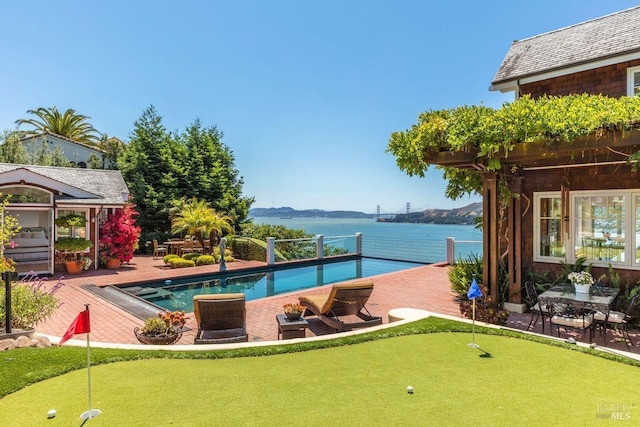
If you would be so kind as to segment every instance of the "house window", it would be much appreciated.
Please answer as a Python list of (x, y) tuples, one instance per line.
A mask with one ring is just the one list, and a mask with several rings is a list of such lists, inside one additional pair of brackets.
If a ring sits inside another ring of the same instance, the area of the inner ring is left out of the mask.
[(627, 87), (627, 96), (633, 96), (640, 95), (640, 66), (629, 68), (627, 70), (628, 74)]
[(549, 259), (564, 258), (566, 253), (564, 243), (565, 237), (562, 229), (561, 200), (560, 192), (556, 193), (537, 193), (534, 197), (534, 213), (536, 220), (534, 227), (534, 256), (535, 260), (542, 260)]
[(9, 196), (9, 203), (12, 204), (47, 205), (48, 206), (52, 204), (52, 193), (48, 191), (26, 185), (21, 185), (19, 186), (6, 186), (1, 189), (1, 193)]
[[(587, 191), (574, 191), (570, 193), (570, 221), (561, 221), (561, 193), (534, 193), (534, 261), (545, 262), (555, 262), (559, 260), (572, 262), (581, 257), (586, 258), (588, 263), (603, 267), (612, 266), (640, 269), (640, 229), (640, 189), (627, 190)], [(572, 229), (562, 230), (565, 225)]]
[(584, 257), (590, 260), (617, 263), (624, 263), (628, 258), (626, 252), (626, 238), (629, 234), (627, 229), (626, 212), (630, 193), (620, 192), (594, 193), (590, 192), (589, 194), (578, 194), (573, 197), (575, 258)]
[[(80, 238), (87, 239), (88, 234), (89, 221), (86, 221), (86, 224), (83, 226), (56, 226), (56, 234), (57, 238), (66, 237)], [(88, 212), (81, 210), (64, 210), (60, 209), (57, 213), (57, 218), (61, 218), (70, 215), (79, 215), (88, 218)]]

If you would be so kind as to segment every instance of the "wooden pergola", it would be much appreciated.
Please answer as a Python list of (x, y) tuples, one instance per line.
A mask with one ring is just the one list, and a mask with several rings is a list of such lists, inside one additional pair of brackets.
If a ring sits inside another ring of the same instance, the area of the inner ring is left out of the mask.
[[(499, 270), (501, 255), (501, 232), (506, 232), (505, 236), (508, 242), (522, 242), (522, 209), (520, 196), (523, 182), (522, 171), (529, 169), (584, 167), (607, 164), (626, 164), (631, 154), (640, 150), (640, 130), (606, 131), (579, 138), (571, 142), (551, 140), (516, 144), (513, 150), (507, 152), (503, 151), (492, 157), (500, 159), (502, 169), (498, 172), (486, 170), (489, 158), (479, 156), (479, 150), (471, 148), (464, 151), (449, 151), (445, 146), (436, 151), (432, 149), (424, 151), (424, 161), (429, 164), (462, 169), (472, 169), (481, 173), (483, 185), (483, 280), (488, 288), (493, 301), (498, 301), (499, 280)], [(522, 257), (520, 244), (512, 244), (506, 254), (506, 262), (509, 274), (509, 288), (510, 302), (520, 303), (520, 291), (522, 284)], [(499, 184), (502, 179), (506, 183), (512, 194), (506, 213), (506, 230), (501, 229), (499, 222)], [(568, 188), (561, 182), (557, 182), (557, 187), (562, 193), (562, 223), (568, 226), (569, 216)]]

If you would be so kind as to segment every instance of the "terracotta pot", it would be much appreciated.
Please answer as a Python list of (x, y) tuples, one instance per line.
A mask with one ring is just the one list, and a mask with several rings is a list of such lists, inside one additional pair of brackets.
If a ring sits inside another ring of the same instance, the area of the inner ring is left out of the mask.
[(109, 258), (106, 262), (106, 268), (109, 269), (116, 269), (120, 268), (121, 262), (119, 259), (113, 258)]
[(80, 274), (82, 270), (81, 266), (79, 262), (74, 260), (69, 260), (71, 261), (65, 261), (65, 266), (68, 274), (74, 275), (79, 274)]

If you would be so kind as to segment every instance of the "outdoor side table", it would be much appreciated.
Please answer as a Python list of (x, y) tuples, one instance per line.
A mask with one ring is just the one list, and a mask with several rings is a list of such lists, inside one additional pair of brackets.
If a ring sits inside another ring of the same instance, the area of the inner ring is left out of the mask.
[(276, 317), (278, 324), (278, 338), (283, 340), (295, 338), (304, 338), (308, 327), (308, 322), (302, 317), (298, 320), (292, 321), (288, 320), (285, 314), (281, 313), (276, 315)]

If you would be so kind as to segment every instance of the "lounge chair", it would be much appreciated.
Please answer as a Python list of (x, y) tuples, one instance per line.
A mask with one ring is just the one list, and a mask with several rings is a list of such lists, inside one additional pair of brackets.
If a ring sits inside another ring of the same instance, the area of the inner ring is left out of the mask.
[(194, 344), (213, 344), (243, 342), (248, 342), (248, 337), (246, 325), (245, 295), (241, 293), (231, 294), (199, 295), (193, 296), (194, 310), (194, 314), (198, 327), (197, 334), (194, 340)]
[[(326, 324), (338, 331), (347, 331), (352, 329), (372, 326), (382, 324), (382, 318), (373, 316), (369, 312), (365, 306), (373, 290), (373, 282), (359, 282), (355, 283), (335, 284), (329, 293), (308, 295), (299, 297), (300, 303), (309, 311), (316, 316)], [(361, 321), (350, 322), (351, 319), (343, 318), (346, 316), (357, 316)]]

